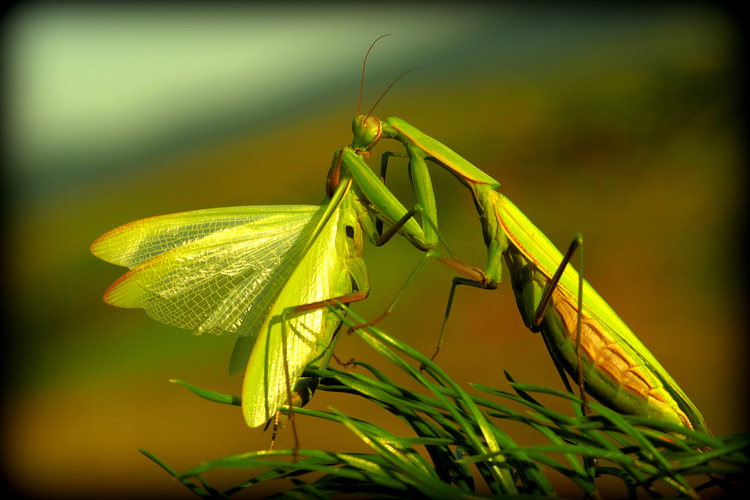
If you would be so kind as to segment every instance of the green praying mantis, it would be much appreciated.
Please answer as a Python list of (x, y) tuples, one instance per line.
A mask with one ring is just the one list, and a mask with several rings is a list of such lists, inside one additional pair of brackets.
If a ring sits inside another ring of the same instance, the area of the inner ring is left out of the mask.
[(542, 232), (506, 197), (497, 191), (500, 183), (473, 165), (448, 147), (399, 118), (381, 120), (370, 114), (357, 116), (352, 124), (353, 138), (351, 146), (343, 150), (342, 159), (353, 164), (370, 155), (371, 149), (382, 139), (392, 139), (402, 144), (407, 152), (400, 154), (385, 152), (381, 158), (381, 174), (384, 179), (389, 157), (406, 155), (418, 204), (427, 217), (435, 221), (436, 208), (426, 164), (429, 160), (450, 172), (471, 192), (480, 220), (488, 256), (484, 272), (454, 260), (440, 259), (471, 279), (455, 278), (447, 306), (449, 310), (456, 284), (465, 284), (487, 289), (498, 288), (502, 277), (502, 260), (507, 264), (517, 305), (526, 326), (533, 332), (541, 332), (552, 358), (591, 395), (601, 402), (622, 413), (652, 417), (704, 432), (710, 432), (698, 409), (656, 359), (612, 309), (569, 263), (573, 254), (582, 244), (582, 237), (577, 235), (564, 257)]
[[(230, 373), (246, 368), (242, 394), (243, 415), (248, 426), (257, 427), (269, 421), (286, 402), (291, 409), (296, 400), (293, 393), (314, 390), (314, 385), (298, 381), (305, 365), (325, 360), (341, 321), (327, 308), (364, 299), (370, 290), (362, 250), (363, 233), (377, 246), (399, 233), (421, 251), (434, 250), (438, 241), (436, 204), (427, 164), (428, 159), (449, 171), (471, 191), (480, 219), (489, 257), (483, 272), (452, 259), (440, 259), (471, 279), (456, 278), (450, 297), (459, 283), (493, 289), (501, 283), (503, 259), (508, 267), (517, 304), (527, 327), (541, 332), (551, 356), (593, 396), (620, 412), (655, 417), (708, 433), (702, 415), (666, 371), (596, 292), (567, 262), (582, 240), (576, 237), (565, 258), (509, 199), (496, 191), (500, 184), (444, 145), (397, 118), (382, 120), (358, 114), (352, 125), (354, 134), (352, 144), (337, 151), (327, 179), (327, 196), (321, 206), (241, 207), (202, 210), (139, 220), (110, 231), (92, 243), (91, 252), (106, 261), (132, 268), (105, 293), (105, 302), (121, 307), (144, 308), (154, 319), (201, 333), (232, 334), (238, 337), (230, 364)], [(390, 156), (406, 156), (419, 210), (407, 210), (365, 163), (376, 143), (390, 137), (406, 147), (406, 154), (384, 153), (380, 160), (383, 177)], [(391, 225), (383, 234), (382, 223)]]

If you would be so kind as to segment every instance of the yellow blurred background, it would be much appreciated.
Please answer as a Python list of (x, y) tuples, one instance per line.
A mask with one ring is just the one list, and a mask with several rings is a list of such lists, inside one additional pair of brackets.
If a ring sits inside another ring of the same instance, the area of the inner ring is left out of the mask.
[[(333, 151), (351, 141), (350, 122), (356, 112), (363, 54), (379, 34), (391, 33), (370, 53), (362, 107), (367, 110), (397, 74), (420, 67), (399, 81), (377, 107), (379, 117), (398, 116), (443, 142), (503, 183), (501, 189), (560, 248), (566, 248), (576, 231), (585, 236), (585, 276), (661, 362), (701, 410), (716, 435), (746, 430), (746, 329), (741, 319), (745, 265), (741, 247), (746, 228), (740, 195), (746, 183), (739, 102), (738, 32), (727, 13), (706, 7), (569, 7), (405, 4), (398, 8), (321, 6), (167, 7), (19, 6), (4, 17), (7, 48), (6, 169), (6, 336), (3, 475), (11, 489), (30, 497), (188, 496), (192, 495), (136, 450), (146, 448), (178, 471), (230, 454), (267, 448), (271, 437), (245, 426), (239, 409), (206, 402), (167, 381), (176, 377), (206, 388), (239, 395), (242, 377), (226, 374), (233, 338), (202, 337), (152, 321), (141, 311), (118, 310), (102, 303), (101, 294), (123, 271), (94, 258), (87, 248), (97, 236), (118, 225), (147, 216), (216, 206), (320, 203)], [(494, 292), (459, 289), (439, 363), (459, 384), (475, 382), (508, 390), (503, 369), (521, 382), (562, 387), (540, 339), (524, 328), (508, 284)], [(430, 355), (440, 329), (452, 273), (431, 262), (380, 328)], [(461, 259), (482, 268), (486, 257), (476, 213), (468, 193), (447, 173), (433, 168), (441, 231)], [(371, 297), (353, 308), (367, 319), (381, 314), (422, 255), (399, 238), (383, 247), (364, 250), (372, 284)], [(297, 421), (302, 445), (339, 451), (368, 450), (344, 429), (302, 417)], [(319, 393), (310, 407), (338, 409), (380, 423), (381, 412), (345, 396)], [(342, 359), (357, 358), (393, 370), (353, 336), (341, 338), (335, 352)], [(393, 164), (388, 182), (408, 206), (411, 200), (406, 169)], [(250, 476), (244, 471), (224, 471), (208, 478), (226, 488)], [(278, 447), (291, 447), (290, 433), (282, 433)], [(383, 414), (395, 432), (409, 432)]]

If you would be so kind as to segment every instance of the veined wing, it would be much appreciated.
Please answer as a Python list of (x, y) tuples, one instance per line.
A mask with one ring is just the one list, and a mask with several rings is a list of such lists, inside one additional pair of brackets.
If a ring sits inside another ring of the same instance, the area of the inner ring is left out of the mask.
[[(265, 317), (288, 277), (294, 270), (303, 250), (299, 242), (306, 242), (316, 225), (326, 206), (260, 206), (209, 209), (148, 218), (130, 223), (108, 232), (93, 243), (91, 249), (94, 254), (106, 261), (133, 268), (109, 288), (105, 294), (105, 302), (119, 307), (142, 308), (154, 319), (172, 325), (193, 330), (197, 333), (235, 333), (246, 317)], [(255, 334), (250, 325), (245, 325), (242, 330), (248, 335)]]
[(259, 234), (264, 227), (270, 232), (280, 229), (285, 224), (297, 224), (318, 210), (319, 206), (303, 205), (283, 206), (249, 206), (206, 209), (145, 218), (125, 224), (109, 231), (95, 240), (90, 250), (99, 258), (113, 264), (133, 268), (165, 252), (231, 228), (239, 226), (257, 225)]
[(242, 396), (243, 413), (248, 426), (255, 427), (266, 423), (287, 400), (287, 380), (292, 388), (306, 366), (324, 353), (338, 324), (338, 319), (325, 306), (299, 314), (289, 314), (294, 307), (343, 296), (353, 291), (355, 281), (359, 290), (369, 287), (362, 259), (362, 230), (353, 207), (354, 195), (349, 183), (342, 184), (330, 203), (337, 203), (336, 198), (343, 195), (318, 235), (283, 288), (257, 338), (247, 365)]

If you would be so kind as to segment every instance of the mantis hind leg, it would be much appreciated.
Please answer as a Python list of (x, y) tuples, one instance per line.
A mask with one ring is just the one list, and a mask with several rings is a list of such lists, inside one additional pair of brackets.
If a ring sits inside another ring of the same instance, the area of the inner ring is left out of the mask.
[[(532, 329), (538, 330), (542, 322), (546, 310), (550, 302), (553, 293), (559, 282), (566, 267), (570, 262), (575, 251), (578, 250), (579, 259), (578, 274), (579, 278), (577, 295), (578, 303), (578, 312), (576, 324), (576, 346), (577, 368), (578, 377), (576, 381), (579, 387), (582, 403), (582, 411), (584, 415), (587, 413), (587, 403), (586, 394), (584, 388), (582, 364), (580, 350), (581, 352), (581, 323), (583, 304), (583, 238), (581, 234), (577, 233), (570, 245), (555, 273), (551, 279), (546, 284), (532, 322)], [(552, 347), (548, 345), (548, 350)]]
[(457, 277), (453, 279), (442, 326), (435, 352), (430, 359), (431, 361), (435, 359), (442, 348), (446, 327), (452, 306), (456, 288), (459, 285), (465, 285), (483, 289), (492, 289), (484, 278), (484, 274), (477, 269), (468, 266), (454, 259), (450, 260), (441, 258), (442, 261), (457, 270), (467, 275), (473, 275), (480, 279), (473, 279)]

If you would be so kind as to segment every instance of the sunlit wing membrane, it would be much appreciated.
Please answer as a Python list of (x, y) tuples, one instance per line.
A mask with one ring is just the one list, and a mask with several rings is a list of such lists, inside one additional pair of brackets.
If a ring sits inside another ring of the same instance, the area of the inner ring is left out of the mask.
[[(150, 218), (127, 224), (107, 233), (93, 243), (92, 252), (104, 260), (133, 268), (113, 284), (105, 294), (105, 300), (116, 307), (142, 308), (153, 318), (164, 323), (194, 330), (198, 333), (235, 333), (246, 317), (263, 319), (300, 258), (301, 246), (296, 243), (307, 241), (325, 207), (313, 206), (275, 206), (271, 207), (238, 207), (203, 210)], [(248, 324), (242, 331), (254, 333)]]
[(142, 308), (154, 319), (175, 326), (191, 329), (198, 333), (231, 333), (242, 336), (231, 362), (241, 368), (250, 356), (243, 389), (243, 412), (249, 425), (263, 425), (287, 399), (286, 382), (295, 383), (307, 365), (321, 355), (328, 345), (339, 321), (327, 308), (320, 308), (287, 317), (283, 313), (295, 307), (345, 295), (353, 290), (353, 279), (361, 290), (369, 288), (362, 258), (362, 234), (350, 181), (340, 185), (329, 203), (318, 206), (283, 206), (219, 208), (154, 217), (132, 222), (108, 232), (93, 243), (91, 249), (96, 256), (106, 261), (131, 268), (106, 291), (105, 301), (118, 307)]
[[(351, 234), (336, 234), (336, 245), (329, 254), (323, 255), (318, 264), (318, 273), (330, 273), (330, 262), (345, 259), (341, 264), (347, 268), (349, 274), (340, 272), (341, 285), (334, 287), (339, 292), (317, 300), (327, 299), (344, 295), (352, 290), (351, 281), (356, 282), (358, 291), (369, 291), (369, 282), (363, 258), (363, 233), (359, 219), (369, 215), (364, 207), (360, 204), (351, 179), (343, 180), (328, 202), (325, 213), (320, 217), (317, 229), (307, 242), (308, 248), (315, 244), (315, 240), (331, 222), (329, 218), (336, 214), (338, 225), (351, 228)], [(238, 332), (238, 337), (233, 350), (228, 373), (233, 374), (245, 368), (250, 357), (256, 337), (244, 336), (245, 324)], [(260, 324), (266, 320), (262, 317), (253, 317), (253, 329), (260, 329)], [(313, 280), (302, 281), (300, 287), (316, 286)], [(316, 264), (307, 260), (305, 266), (315, 266)], [(314, 273), (314, 269), (311, 267), (309, 272)], [(245, 321), (249, 325), (251, 318)], [(297, 306), (305, 304), (298, 302)], [(322, 336), (328, 335), (323, 332)]]
[[(257, 338), (248, 363), (243, 388), (243, 411), (247, 424), (252, 427), (262, 425), (272, 417), (280, 406), (286, 404), (287, 396), (283, 335), (286, 328), (286, 362), (290, 386), (294, 385), (307, 365), (321, 355), (328, 345), (338, 321), (327, 308), (319, 308), (300, 315), (283, 317), (284, 311), (294, 307), (344, 295), (352, 292), (352, 282), (346, 263), (351, 256), (346, 240), (346, 224), (342, 223), (342, 207), (347, 205), (343, 203), (332, 214), (314, 242), (284, 286)], [(357, 224), (354, 231), (362, 231)], [(353, 257), (361, 258), (361, 254)]]
[(117, 265), (132, 268), (170, 250), (233, 227), (256, 225), (259, 231), (265, 228), (273, 228), (277, 222), (281, 228), (286, 223), (298, 223), (309, 217), (318, 210), (319, 206), (303, 205), (287, 205), (285, 206), (249, 206), (206, 209), (145, 218), (119, 226), (99, 237), (91, 246), (92, 253), (102, 260)]

